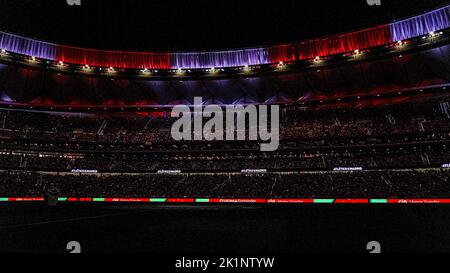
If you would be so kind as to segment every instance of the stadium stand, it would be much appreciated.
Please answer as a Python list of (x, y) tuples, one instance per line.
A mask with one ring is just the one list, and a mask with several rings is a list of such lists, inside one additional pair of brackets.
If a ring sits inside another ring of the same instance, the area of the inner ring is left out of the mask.
[[(261, 48), (202, 53), (164, 53), (110, 52), (45, 43), (0, 31), (0, 98), (0, 197), (43, 197), (50, 187), (62, 196), (84, 197), (215, 198), (433, 198), (448, 197), (449, 189), (450, 95), (450, 37), (447, 29), (450, 25), (450, 7), (445, 7), (419, 16), (374, 28), (327, 38)], [(193, 105), (194, 97), (204, 98), (205, 104), (234, 105), (262, 104), (281, 106), (280, 148), (275, 152), (260, 152), (260, 141), (174, 141), (169, 131), (174, 120), (170, 118), (170, 109), (177, 104)], [(158, 77), (156, 69), (163, 70)]]

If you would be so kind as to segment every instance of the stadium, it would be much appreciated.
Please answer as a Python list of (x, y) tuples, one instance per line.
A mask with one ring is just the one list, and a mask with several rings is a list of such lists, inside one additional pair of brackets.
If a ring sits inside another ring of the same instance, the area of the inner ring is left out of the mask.
[[(46, 42), (3, 31), (0, 35), (0, 170), (0, 201), (46, 202), (240, 203), (349, 203), (449, 202), (450, 182), (449, 157), (450, 126), (449, 85), (450, 79), (450, 6), (445, 6), (422, 14), (371, 28), (319, 38), (263, 47), (201, 52), (134, 52), (91, 49)], [(194, 97), (203, 97), (203, 107), (210, 105), (280, 105), (280, 148), (274, 152), (260, 152), (261, 141), (174, 141), (169, 131), (172, 125), (171, 110), (176, 105), (194, 106)]]
[[(263, 4), (256, 0), (196, 1), (117, 1), (87, 0), (76, 1), (0, 0), (0, 192), (0, 253), (94, 253), (117, 252), (158, 254), (144, 258), (145, 268), (161, 265), (168, 271), (214, 271), (214, 255), (220, 255), (236, 269), (257, 269), (259, 261), (271, 261), (273, 270), (290, 265), (301, 269), (305, 260), (288, 254), (342, 252), (384, 253), (395, 252), (450, 252), (449, 214), (447, 206), (450, 202), (450, 5), (448, 1), (367, 1), (303, 2), (286, 0)], [(123, 258), (94, 261), (100, 265), (123, 262)], [(41, 260), (23, 264), (32, 266), (47, 264)]]

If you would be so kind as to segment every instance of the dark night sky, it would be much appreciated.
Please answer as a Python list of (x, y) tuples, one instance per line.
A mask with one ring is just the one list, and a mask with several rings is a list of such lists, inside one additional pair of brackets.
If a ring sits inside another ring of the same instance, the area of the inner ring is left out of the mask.
[(239, 0), (109, 0), (82, 0), (82, 7), (69, 7), (65, 0), (0, 0), (0, 29), (59, 43), (109, 49), (150, 50), (157, 51), (207, 49), (214, 49), (255, 46), (290, 41), (342, 32), (392, 21), (397, 18), (401, 18), (447, 4), (450, 0), (382, 0), (382, 7), (371, 7), (363, 0), (338, 0), (334, 1), (314, 0), (275, 0), (271, 1)]

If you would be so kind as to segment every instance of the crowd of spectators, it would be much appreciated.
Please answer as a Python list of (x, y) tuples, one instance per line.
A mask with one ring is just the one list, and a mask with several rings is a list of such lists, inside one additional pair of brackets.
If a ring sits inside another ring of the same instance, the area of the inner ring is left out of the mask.
[(217, 174), (153, 175), (148, 174), (118, 175), (63, 175), (34, 173), (28, 172), (24, 173), (10, 172), (0, 174), (0, 191), (3, 195), (11, 197), (46, 196), (46, 189), (50, 188), (61, 196), (72, 197), (99, 197), (172, 198), (437, 198), (448, 197), (450, 190), (450, 172), (443, 170), (426, 170), (420, 171), (405, 170), (401, 171), (366, 171), (346, 173), (342, 172), (321, 172), (247, 175), (243, 174)]
[(292, 169), (299, 170), (322, 170), (333, 169), (337, 167), (389, 168), (410, 167), (438, 167), (450, 162), (448, 146), (439, 144), (412, 147), (400, 146), (373, 149), (369, 147), (357, 149), (332, 151), (328, 149), (320, 151), (281, 151), (274, 153), (265, 153), (249, 151), (239, 151), (235, 152), (223, 151), (203, 153), (199, 152), (179, 153), (124, 153), (120, 154), (114, 153), (91, 153), (81, 154), (59, 153), (30, 153), (16, 152), (0, 153), (0, 169), (61, 171), (82, 170), (96, 170), (102, 172), (155, 172), (159, 170), (180, 170), (191, 172), (236, 171), (247, 169), (288, 170)]
[[(437, 171), (444, 163), (450, 163), (448, 144), (450, 140), (450, 116), (439, 106), (449, 98), (418, 103), (410, 103), (363, 109), (329, 109), (315, 110), (292, 107), (283, 109), (281, 123), (281, 145), (277, 152), (269, 153), (259, 152), (259, 141), (223, 142), (174, 142), (170, 135), (170, 126), (174, 120), (130, 114), (59, 114), (20, 112), (9, 110), (0, 110), (0, 171), (0, 196), (41, 196), (47, 184), (57, 187), (63, 196), (132, 197), (236, 197), (299, 198), (339, 197), (344, 198), (371, 197), (432, 197), (448, 196), (450, 184), (448, 171)], [(336, 167), (362, 167), (365, 171), (348, 173), (331, 172)], [(242, 169), (268, 169), (268, 174), (254, 175), (238, 174)], [(72, 170), (97, 170), (99, 175), (62, 175)], [(182, 175), (156, 175), (157, 170), (182, 170)]]
[[(447, 97), (439, 100), (433, 100), (420, 103), (409, 103), (361, 109), (330, 109), (314, 110), (295, 107), (283, 109), (280, 132), (281, 139), (285, 141), (296, 141), (300, 140), (312, 143), (341, 139), (376, 138), (396, 135), (430, 133), (450, 133), (450, 119), (447, 113), (442, 109), (441, 104), (447, 102)], [(72, 145), (82, 143), (118, 145), (122, 144), (152, 146), (160, 144), (170, 144), (174, 142), (170, 133), (171, 126), (175, 120), (167, 118), (158, 118), (141, 116), (134, 114), (69, 114), (54, 115), (38, 113), (7, 111), (0, 111), (0, 140), (10, 140), (36, 143), (52, 141), (54, 145)]]

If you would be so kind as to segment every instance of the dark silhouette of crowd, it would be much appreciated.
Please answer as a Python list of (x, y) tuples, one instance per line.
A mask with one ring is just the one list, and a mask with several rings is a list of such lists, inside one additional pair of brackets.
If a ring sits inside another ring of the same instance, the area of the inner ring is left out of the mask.
[[(49, 145), (49, 140), (57, 147), (76, 149), (77, 145), (81, 147), (98, 148), (111, 145), (116, 147), (125, 145), (127, 149), (131, 147), (137, 149), (144, 147), (158, 149), (158, 145), (169, 145), (174, 143), (170, 131), (174, 120), (169, 118), (158, 118), (142, 116), (130, 113), (110, 114), (106, 113), (98, 114), (62, 114), (54, 115), (32, 112), (0, 111), (0, 141), (9, 141), (4, 145), (13, 145), (12, 140), (18, 145)], [(442, 103), (448, 103), (447, 97), (418, 103), (408, 103), (363, 109), (307, 109), (296, 107), (283, 108), (280, 132), (281, 141), (304, 141), (310, 144), (332, 143), (334, 141), (345, 141), (349, 139), (356, 142), (372, 139), (406, 135), (413, 138), (416, 134), (437, 133), (450, 134), (450, 122), (449, 114), (442, 107)]]
[[(57, 187), (63, 196), (89, 197), (235, 197), (301, 198), (338, 197), (346, 198), (369, 197), (447, 197), (450, 189), (449, 173), (440, 167), (449, 163), (450, 117), (441, 104), (449, 102), (447, 97), (428, 100), (360, 109), (339, 108), (307, 109), (299, 107), (286, 107), (282, 109), (280, 149), (275, 152), (266, 153), (260, 151), (259, 141), (214, 142), (196, 141), (174, 142), (170, 135), (171, 119), (150, 117), (133, 113), (71, 114), (54, 114), (6, 110), (0, 110), (0, 196), (39, 196), (45, 193), (46, 185)], [(337, 167), (362, 167), (363, 172), (332, 172)], [(267, 174), (245, 175), (240, 172), (245, 169), (266, 170)], [(71, 175), (72, 170), (98, 171), (95, 175)], [(172, 171), (181, 170), (180, 175), (157, 175), (160, 170)]]
[(64, 175), (24, 172), (16, 173), (12, 172), (4, 173), (0, 176), (0, 191), (3, 195), (11, 197), (46, 196), (45, 188), (56, 188), (60, 196), (85, 198), (89, 197), (172, 198), (300, 198), (440, 198), (447, 197), (450, 190), (450, 172), (443, 170), (427, 170), (417, 171), (409, 170), (395, 171), (390, 171), (332, 172), (320, 172), (272, 174), (193, 174), (171, 175), (144, 174), (116, 175), (103, 174), (77, 175)]

